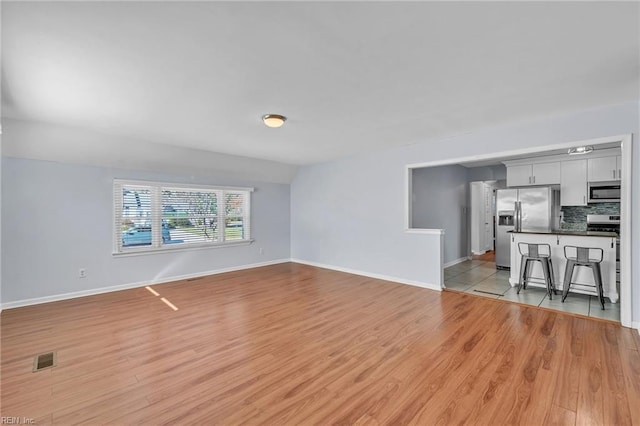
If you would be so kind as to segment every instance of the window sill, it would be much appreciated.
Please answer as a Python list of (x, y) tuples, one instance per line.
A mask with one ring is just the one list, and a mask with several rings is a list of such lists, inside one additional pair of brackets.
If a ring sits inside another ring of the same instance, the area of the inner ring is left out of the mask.
[(423, 234), (432, 235), (444, 235), (446, 230), (442, 229), (436, 229), (414, 228), (407, 228), (409, 229), (405, 229), (405, 233)]
[(198, 244), (190, 244), (187, 246), (163, 246), (159, 248), (134, 248), (121, 252), (114, 252), (111, 254), (115, 257), (122, 257), (137, 256), (176, 252), (177, 252), (212, 249), (217, 249), (221, 248), (243, 246), (252, 244), (254, 240), (250, 239), (251, 240), (246, 240), (222, 243)]

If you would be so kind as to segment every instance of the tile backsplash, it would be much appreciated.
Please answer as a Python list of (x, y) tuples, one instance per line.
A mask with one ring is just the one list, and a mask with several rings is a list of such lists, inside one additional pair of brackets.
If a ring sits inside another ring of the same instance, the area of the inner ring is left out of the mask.
[(561, 224), (561, 229), (566, 230), (585, 231), (587, 227), (586, 219), (588, 214), (619, 215), (620, 213), (620, 203), (596, 203), (585, 206), (563, 206), (561, 209), (563, 217), (563, 221)]

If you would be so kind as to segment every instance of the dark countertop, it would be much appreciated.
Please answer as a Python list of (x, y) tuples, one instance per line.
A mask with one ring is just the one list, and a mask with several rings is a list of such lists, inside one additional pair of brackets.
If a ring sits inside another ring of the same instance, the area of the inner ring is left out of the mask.
[(548, 235), (557, 235), (580, 236), (605, 237), (608, 238), (618, 238), (618, 234), (614, 232), (590, 231), (581, 231), (559, 230), (553, 231), (518, 231), (520, 232), (512, 231), (506, 231), (509, 233), (535, 234)]

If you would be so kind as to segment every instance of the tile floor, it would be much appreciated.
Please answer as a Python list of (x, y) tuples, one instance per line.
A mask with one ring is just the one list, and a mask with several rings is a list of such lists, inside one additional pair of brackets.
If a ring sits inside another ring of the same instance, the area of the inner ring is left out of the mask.
[(593, 317), (620, 322), (620, 303), (613, 304), (605, 297), (605, 310), (602, 310), (596, 296), (592, 296), (574, 293), (570, 293), (564, 303), (561, 302), (561, 295), (556, 296), (550, 301), (544, 288), (529, 287), (517, 294), (515, 287), (511, 287), (509, 280), (510, 271), (496, 270), (494, 262), (482, 260), (468, 260), (444, 269), (445, 286), (447, 289), (469, 293), (480, 296), (543, 307)]

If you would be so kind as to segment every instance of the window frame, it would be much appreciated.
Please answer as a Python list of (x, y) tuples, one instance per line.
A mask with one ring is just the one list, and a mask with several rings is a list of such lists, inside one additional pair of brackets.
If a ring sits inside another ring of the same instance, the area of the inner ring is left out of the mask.
[[(125, 256), (166, 252), (217, 248), (251, 244), (255, 240), (251, 239), (251, 195), (254, 190), (253, 187), (222, 186), (151, 181), (122, 179), (114, 179), (112, 187), (112, 205), (113, 209), (112, 218), (113, 231), (112, 236), (112, 255), (117, 256)], [(198, 242), (179, 244), (162, 244), (162, 233), (163, 207), (162, 194), (164, 190), (174, 190), (213, 192), (219, 194), (216, 198), (218, 215), (218, 236), (222, 240), (206, 242)], [(122, 188), (128, 186), (149, 189), (151, 210), (151, 245), (126, 247), (122, 243), (122, 226), (124, 206), (122, 200)], [(227, 193), (241, 193), (245, 194), (243, 209), (244, 239), (225, 240), (225, 227), (227, 216), (225, 206), (225, 197)]]

